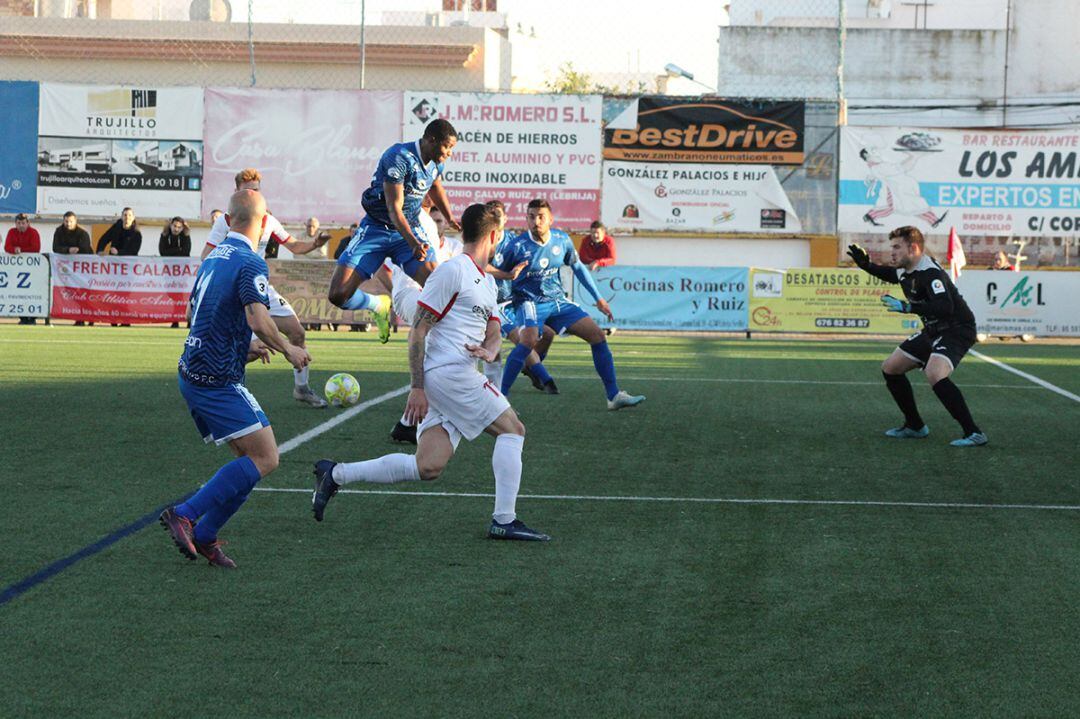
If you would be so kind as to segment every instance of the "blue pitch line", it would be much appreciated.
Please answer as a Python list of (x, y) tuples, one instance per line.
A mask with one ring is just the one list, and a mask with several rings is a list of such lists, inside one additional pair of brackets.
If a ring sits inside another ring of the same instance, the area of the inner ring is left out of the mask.
[(131, 523), (116, 530), (94, 543), (85, 547), (66, 557), (50, 564), (37, 572), (5, 588), (0, 595), (0, 606), (5, 604), (77, 563), (99, 553), (113, 544), (137, 532), (156, 521), (164, 509), (182, 503), (194, 494), (193, 490), (173, 502), (161, 506)]

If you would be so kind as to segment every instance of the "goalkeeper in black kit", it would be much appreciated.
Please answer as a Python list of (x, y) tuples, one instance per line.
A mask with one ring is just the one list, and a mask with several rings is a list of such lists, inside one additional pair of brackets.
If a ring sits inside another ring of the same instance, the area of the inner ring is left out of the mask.
[(849, 245), (848, 254), (861, 269), (888, 283), (900, 284), (905, 300), (886, 294), (880, 300), (892, 312), (917, 314), (923, 323), (923, 329), (900, 344), (882, 365), (885, 383), (904, 416), (904, 425), (885, 431), (886, 436), (903, 439), (927, 437), (929, 430), (919, 414), (907, 372), (916, 368), (922, 368), (934, 392), (953, 418), (961, 425), (964, 436), (951, 442), (952, 446), (971, 447), (988, 444), (987, 437), (975, 423), (960, 390), (949, 377), (965, 354), (977, 341), (974, 315), (946, 272), (925, 251), (925, 240), (920, 230), (909, 225), (893, 230), (890, 234), (892, 266), (877, 265), (871, 262), (868, 253), (858, 245)]

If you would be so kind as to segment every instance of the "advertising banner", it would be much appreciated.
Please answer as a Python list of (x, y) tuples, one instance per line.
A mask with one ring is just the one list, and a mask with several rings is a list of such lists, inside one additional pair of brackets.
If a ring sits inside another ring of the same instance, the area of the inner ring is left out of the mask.
[(203, 92), (202, 88), (91, 86), (42, 83), (37, 144), (38, 213), (59, 215), (71, 209), (80, 215), (117, 216), (125, 205), (132, 207), (138, 217), (198, 217), (203, 163)]
[(952, 226), (962, 235), (1005, 236), (1079, 236), (1080, 228), (1080, 130), (1024, 131), (959, 130), (892, 127), (846, 127), (842, 131), (838, 215), (838, 231), (885, 234), (899, 225), (915, 225), (925, 233), (947, 234)]
[[(329, 302), (328, 289), (336, 264), (325, 260), (272, 260), (266, 260), (270, 271), (270, 281), (276, 291), (291, 304), (301, 322), (305, 323), (372, 324), (374, 320), (369, 310), (355, 311), (342, 310)], [(361, 289), (374, 294), (385, 294), (385, 289), (376, 281), (370, 280), (361, 285)]]
[(801, 224), (771, 166), (638, 163), (606, 160), (603, 165), (603, 193), (602, 216), (609, 229), (671, 230), (718, 232), (796, 233), (801, 231)]
[(644, 96), (632, 102), (605, 127), (603, 159), (642, 162), (665, 162), (800, 165), (804, 160), (805, 103), (801, 101), (771, 101), (744, 99), (724, 99), (682, 98), (666, 96)]
[[(742, 331), (747, 325), (748, 268), (664, 267), (640, 267), (615, 265), (601, 268), (593, 273), (603, 298), (608, 301), (615, 317), (614, 327), (644, 330), (723, 331)], [(612, 325), (593, 305), (591, 297), (574, 278), (574, 299), (602, 326)]]
[(899, 297), (901, 292), (898, 285), (886, 283), (858, 269), (799, 268), (783, 271), (754, 268), (750, 272), (749, 327), (750, 332), (818, 332), (843, 333), (912, 334), (922, 327), (920, 320), (914, 315), (888, 312), (880, 303), (880, 296), (889, 293)]
[(979, 331), (995, 335), (1080, 336), (1080, 273), (1047, 271), (1025, 272), (993, 271), (964, 271), (956, 284), (975, 315)]
[(0, 82), (0, 105), (3, 109), (4, 148), (0, 155), (0, 213), (13, 214), (22, 212), (33, 214), (36, 210), (37, 165), (36, 161), (39, 94), (37, 82)]
[(602, 103), (601, 96), (489, 94), (434, 92), (406, 92), (404, 102), (404, 140), (418, 139), (429, 122), (437, 117), (450, 120), (459, 134), (453, 157), (447, 162), (444, 182), (457, 215), (470, 204), (497, 198), (506, 204), (510, 227), (525, 227), (526, 204), (532, 199), (543, 196), (552, 206), (556, 227), (571, 230), (585, 229), (600, 216), (601, 123)]
[(199, 258), (126, 257), (69, 256), (53, 255), (51, 259), (52, 273), (52, 318), (119, 323), (163, 323), (180, 322), (186, 319), (188, 300), (200, 262)]
[(216, 208), (224, 209), (234, 189), (234, 176), (241, 168), (253, 167), (263, 175), (262, 188), (272, 213), (281, 221), (299, 223), (314, 215), (324, 223), (352, 223), (364, 216), (359, 202), (384, 151), (401, 140), (401, 92), (268, 89), (217, 89), (206, 89), (206, 118), (205, 139), (207, 155), (203, 196), (203, 217)]
[(49, 313), (49, 263), (47, 255), (25, 253), (16, 255), (0, 255), (0, 317), (47, 317)]

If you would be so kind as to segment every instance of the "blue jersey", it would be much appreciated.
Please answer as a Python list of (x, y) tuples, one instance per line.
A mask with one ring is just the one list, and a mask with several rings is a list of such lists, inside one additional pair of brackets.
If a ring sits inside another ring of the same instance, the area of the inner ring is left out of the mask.
[(416, 226), (419, 222), (419, 213), (423, 199), (433, 184), (443, 173), (442, 163), (429, 162), (425, 165), (422, 161), (419, 141), (410, 143), (400, 143), (392, 146), (382, 155), (372, 179), (371, 186), (362, 194), (362, 205), (369, 219), (388, 227), (393, 226), (386, 203), (384, 188), (386, 182), (403, 185), (404, 198), (403, 213), (410, 226)]
[(243, 382), (247, 355), (252, 333), (245, 316), (245, 306), (257, 302), (269, 307), (268, 287), (268, 268), (266, 262), (253, 251), (246, 237), (230, 232), (225, 240), (210, 253), (200, 266), (191, 295), (191, 327), (178, 366), (181, 377), (191, 384), (206, 387), (220, 387)]
[(502, 252), (496, 253), (494, 267), (507, 272), (522, 262), (526, 262), (527, 266), (512, 283), (512, 301), (516, 304), (526, 301), (537, 302), (559, 301), (566, 298), (559, 271), (564, 266), (572, 266), (578, 263), (578, 255), (571, 239), (564, 231), (552, 229), (547, 243), (541, 244), (533, 239), (531, 233), (527, 231), (508, 241)]
[[(497, 294), (497, 302), (501, 304), (511, 300), (512, 292), (512, 279), (496, 280)], [(503, 233), (503, 238), (495, 245), (495, 258), (499, 257), (500, 254), (517, 235), (512, 231), (507, 229)]]

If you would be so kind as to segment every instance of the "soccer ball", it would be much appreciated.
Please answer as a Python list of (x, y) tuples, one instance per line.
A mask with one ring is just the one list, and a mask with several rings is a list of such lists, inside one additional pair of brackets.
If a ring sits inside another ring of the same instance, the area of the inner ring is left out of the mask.
[(360, 391), (358, 382), (353, 375), (346, 373), (336, 373), (327, 380), (324, 390), (326, 398), (331, 405), (341, 407), (354, 405), (359, 401)]

